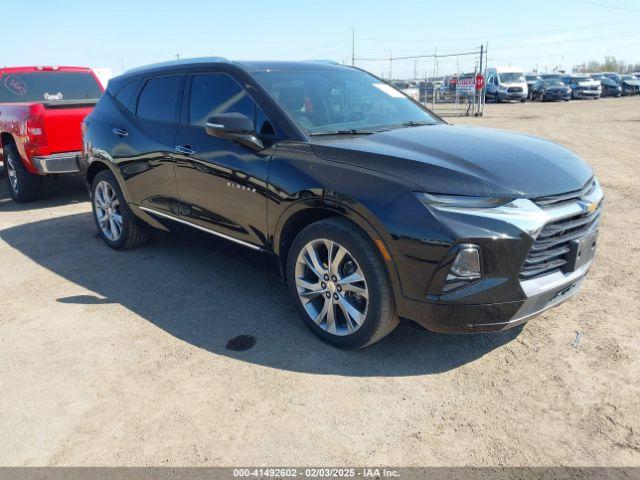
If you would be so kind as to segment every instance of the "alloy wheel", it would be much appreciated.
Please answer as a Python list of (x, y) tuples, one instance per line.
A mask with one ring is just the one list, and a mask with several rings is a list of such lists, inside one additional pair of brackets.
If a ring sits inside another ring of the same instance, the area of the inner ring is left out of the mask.
[(295, 268), (295, 282), (299, 298), (307, 314), (317, 325), (328, 333), (339, 336), (350, 335), (362, 326), (366, 317), (369, 301), (369, 293), (363, 271), (353, 256), (345, 247), (334, 241), (326, 239), (318, 239), (307, 243), (298, 255)]
[(10, 185), (13, 191), (17, 195), (19, 192), (19, 188), (17, 174), (15, 166), (11, 155), (7, 155), (6, 170)]
[(122, 234), (123, 224), (122, 214), (119, 201), (113, 188), (107, 181), (100, 181), (96, 186), (94, 194), (94, 206), (97, 221), (102, 232), (107, 239), (114, 242), (118, 240)]

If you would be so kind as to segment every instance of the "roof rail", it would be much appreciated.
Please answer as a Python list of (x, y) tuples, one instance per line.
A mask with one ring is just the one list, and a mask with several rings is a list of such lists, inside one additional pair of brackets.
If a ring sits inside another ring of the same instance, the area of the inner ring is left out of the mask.
[(302, 62), (308, 63), (312, 63), (325, 64), (342, 66), (343, 65), (335, 61), (327, 59), (308, 59), (306, 60), (302, 60)]
[(156, 63), (132, 68), (125, 71), (124, 74), (133, 73), (138, 71), (161, 67), (167, 67), (179, 65), (199, 63), (216, 62), (228, 62), (227, 58), (216, 56), (211, 57), (200, 57), (171, 60)]

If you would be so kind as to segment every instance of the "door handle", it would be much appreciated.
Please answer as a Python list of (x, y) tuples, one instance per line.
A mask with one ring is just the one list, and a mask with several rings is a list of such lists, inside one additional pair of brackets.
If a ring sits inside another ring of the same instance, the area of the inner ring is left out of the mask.
[(190, 145), (187, 145), (183, 146), (176, 146), (175, 149), (176, 152), (181, 153), (187, 155), (193, 155), (197, 152), (190, 147)]
[(111, 132), (117, 136), (122, 137), (128, 136), (128, 132), (125, 130), (118, 128), (113, 128)]

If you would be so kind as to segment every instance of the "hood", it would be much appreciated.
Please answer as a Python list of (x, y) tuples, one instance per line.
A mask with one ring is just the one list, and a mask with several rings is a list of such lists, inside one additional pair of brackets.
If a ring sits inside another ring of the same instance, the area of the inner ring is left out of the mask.
[(318, 156), (325, 159), (350, 164), (396, 177), (403, 180), (418, 190), (434, 193), (479, 196), (517, 197), (532, 198), (558, 194), (580, 189), (593, 175), (591, 168), (569, 150), (554, 143), (526, 135), (485, 128), (440, 124), (429, 126), (403, 128), (366, 136), (342, 137), (315, 137), (312, 146)]
[(586, 80), (582, 81), (576, 82), (577, 85), (587, 87), (596, 86), (600, 86), (600, 81), (594, 80)]
[(622, 82), (628, 85), (636, 86), (640, 86), (640, 79), (623, 79)]

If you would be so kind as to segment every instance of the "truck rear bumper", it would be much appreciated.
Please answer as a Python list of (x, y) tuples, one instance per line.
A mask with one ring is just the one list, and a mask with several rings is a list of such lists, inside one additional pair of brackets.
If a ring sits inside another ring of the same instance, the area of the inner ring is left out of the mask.
[(76, 173), (80, 172), (79, 161), (81, 157), (81, 152), (67, 152), (58, 154), (54, 154), (46, 156), (35, 156), (31, 158), (31, 162), (34, 168), (37, 170), (38, 174), (57, 174)]

